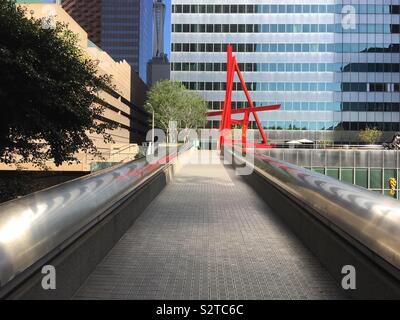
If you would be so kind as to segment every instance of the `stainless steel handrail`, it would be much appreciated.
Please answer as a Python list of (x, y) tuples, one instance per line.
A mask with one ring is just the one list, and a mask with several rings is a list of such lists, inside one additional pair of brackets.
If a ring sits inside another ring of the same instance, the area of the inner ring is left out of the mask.
[[(123, 164), (32, 194), (16, 200), (10, 201), (0, 205), (0, 293), (4, 286), (8, 283), (51, 252), (58, 249), (66, 242), (101, 216), (127, 195), (135, 190), (150, 176), (162, 169), (168, 164), (162, 161), (148, 163), (145, 157), (128, 163)], [(179, 154), (189, 149), (190, 145), (185, 145), (179, 148)], [(164, 158), (169, 161), (177, 156), (177, 154), (170, 154)]]
[(400, 271), (400, 205), (399, 201), (335, 179), (270, 157), (256, 152), (254, 156), (254, 164), (242, 157), (238, 152), (235, 156), (246, 162), (266, 178), (296, 200), (312, 209), (311, 211), (316, 212), (321, 221), (326, 221), (347, 236), (363, 246), (391, 265), (396, 271)]

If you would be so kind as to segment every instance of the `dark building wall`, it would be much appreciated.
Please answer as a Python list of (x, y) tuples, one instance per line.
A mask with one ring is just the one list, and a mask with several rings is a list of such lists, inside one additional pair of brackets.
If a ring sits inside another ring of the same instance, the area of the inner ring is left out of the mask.
[(101, 21), (101, 0), (87, 0), (83, 1), (77, 0), (63, 0), (62, 3), (64, 10), (68, 12), (73, 18), (88, 34), (89, 39), (98, 46), (102, 47), (101, 46), (101, 30), (102, 26)]
[(140, 77), (146, 82), (146, 65), (152, 54), (152, 1), (148, 0), (102, 0), (102, 49), (108, 52), (115, 60), (127, 60), (134, 70), (139, 73)]
[(115, 60), (127, 60), (129, 64), (133, 67), (135, 71), (139, 72), (139, 47), (140, 25), (140, 0), (132, 0), (128, 1), (124, 0), (103, 0), (102, 9), (102, 49), (108, 52)]
[(153, 0), (138, 0), (140, 3), (140, 22), (139, 45), (139, 67), (138, 71), (141, 78), (147, 83), (147, 65), (148, 61), (152, 58), (153, 48)]
[(149, 117), (148, 113), (144, 110), (144, 106), (148, 90), (149, 89), (145, 82), (141, 79), (137, 73), (132, 72), (131, 79), (131, 100), (132, 104), (131, 111), (131, 128), (132, 126), (130, 141), (131, 139), (131, 143), (136, 143), (140, 144), (146, 141), (146, 134), (150, 128), (149, 123)]
[(151, 85), (161, 80), (169, 80), (170, 78), (170, 64), (166, 58), (157, 57), (153, 57), (149, 62), (147, 68), (148, 68), (147, 73), (147, 82), (150, 86)]
[(152, 31), (153, 25), (152, 0), (87, 0), (83, 1), (75, 0), (64, 0), (62, 4), (64, 8), (88, 33), (89, 39), (109, 54), (114, 60), (126, 60), (146, 83), (147, 63), (151, 58), (152, 54)]

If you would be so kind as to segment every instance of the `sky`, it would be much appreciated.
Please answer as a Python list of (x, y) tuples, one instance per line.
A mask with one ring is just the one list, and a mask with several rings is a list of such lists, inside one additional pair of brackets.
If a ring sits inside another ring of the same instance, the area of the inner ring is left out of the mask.
[(171, 25), (171, 0), (165, 0), (166, 8), (167, 8), (166, 12), (165, 21), (164, 40), (164, 51), (168, 56), (169, 59), (170, 57), (170, 45)]

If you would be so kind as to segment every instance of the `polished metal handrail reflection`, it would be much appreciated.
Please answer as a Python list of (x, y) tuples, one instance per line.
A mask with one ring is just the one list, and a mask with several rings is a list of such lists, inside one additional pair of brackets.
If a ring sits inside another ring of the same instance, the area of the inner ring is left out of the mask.
[(400, 202), (396, 200), (354, 185), (349, 184), (295, 165), (258, 153), (254, 153), (254, 164), (245, 159), (241, 154), (235, 152), (235, 156), (246, 162), (266, 178), (300, 203), (312, 209), (310, 212), (314, 212), (321, 221), (332, 224), (345, 235), (359, 243), (374, 254), (381, 258), (396, 270), (396, 277), (400, 268)]
[[(123, 164), (80, 178), (62, 184), (0, 205), (0, 290), (10, 281), (70, 239), (76, 237), (78, 233), (106, 212), (127, 195), (135, 190), (147, 178), (160, 170), (177, 156), (177, 151), (158, 161), (150, 162), (143, 158)], [(179, 148), (179, 154), (189, 149), (191, 145), (184, 145)]]

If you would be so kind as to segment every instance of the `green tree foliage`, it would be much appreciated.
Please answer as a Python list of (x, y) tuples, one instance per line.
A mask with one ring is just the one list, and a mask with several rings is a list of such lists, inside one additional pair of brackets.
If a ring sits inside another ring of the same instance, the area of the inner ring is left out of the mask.
[(361, 130), (359, 134), (359, 137), (362, 142), (370, 144), (374, 144), (378, 142), (382, 136), (382, 132), (378, 129), (374, 127), (375, 128), (368, 128), (368, 126), (365, 130)]
[(59, 23), (53, 28), (43, 28), (42, 20), (27, 17), (23, 9), (16, 7), (14, 1), (0, 0), (0, 161), (6, 163), (23, 163), (29, 162), (41, 165), (48, 160), (53, 160), (58, 165), (65, 161), (70, 162), (77, 160), (74, 155), (79, 151), (96, 153), (96, 148), (86, 132), (97, 133), (103, 136), (106, 142), (112, 141), (111, 136), (105, 130), (116, 127), (111, 124), (98, 121), (105, 108), (93, 103), (98, 100), (98, 91), (111, 87), (111, 77), (97, 75), (97, 67), (79, 46), (77, 36), (68, 30), (67, 26)]
[(146, 106), (146, 111), (152, 113), (154, 109), (155, 119), (155, 126), (163, 130), (168, 134), (169, 122), (172, 121), (177, 121), (179, 128), (177, 129), (195, 129), (205, 127), (207, 107), (205, 100), (195, 92), (187, 90), (181, 82), (168, 80), (163, 80), (154, 84), (148, 94)]

